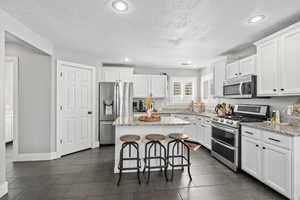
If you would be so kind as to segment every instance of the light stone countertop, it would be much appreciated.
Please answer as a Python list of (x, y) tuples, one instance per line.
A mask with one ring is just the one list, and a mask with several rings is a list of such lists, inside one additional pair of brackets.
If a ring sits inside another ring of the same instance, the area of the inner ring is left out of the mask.
[(113, 125), (118, 126), (164, 126), (183, 125), (190, 125), (191, 123), (187, 121), (178, 118), (172, 117), (161, 117), (161, 121), (157, 122), (147, 122), (139, 121), (137, 117), (119, 117), (114, 121)]
[[(184, 109), (180, 110), (181, 109), (176, 110), (177, 109), (171, 110), (171, 109), (169, 110), (163, 110), (159, 112), (162, 114), (179, 114), (186, 115), (201, 116), (210, 118), (218, 116), (217, 115), (217, 114), (209, 112), (193, 112), (186, 110), (182, 110)], [(147, 114), (145, 113), (140, 113), (142, 112), (138, 113), (140, 112), (134, 114)]]
[(256, 123), (242, 123), (241, 122), (242, 126), (247, 126), (247, 127), (259, 129), (267, 131), (273, 132), (284, 135), (293, 136), (300, 136), (300, 125), (283, 125), (277, 124), (273, 125), (269, 123), (263, 122), (260, 122)]

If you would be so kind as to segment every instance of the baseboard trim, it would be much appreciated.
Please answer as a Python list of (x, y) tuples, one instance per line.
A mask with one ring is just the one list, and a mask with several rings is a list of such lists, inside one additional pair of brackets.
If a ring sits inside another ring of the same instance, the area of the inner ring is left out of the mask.
[(59, 153), (57, 152), (52, 152), (50, 153), (27, 153), (15, 155), (14, 160), (16, 162), (35, 161), (39, 161), (52, 160), (57, 159), (61, 157)]
[(93, 145), (92, 148), (98, 148), (100, 143), (98, 142), (100, 141), (96, 141)]
[(0, 198), (7, 194), (8, 192), (8, 182), (6, 181), (0, 184)]

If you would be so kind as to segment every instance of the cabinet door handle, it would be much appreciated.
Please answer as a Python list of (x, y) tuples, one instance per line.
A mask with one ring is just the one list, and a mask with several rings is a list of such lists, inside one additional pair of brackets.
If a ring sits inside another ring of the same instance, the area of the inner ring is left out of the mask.
[(276, 90), (278, 89), (273, 89), (274, 92), (278, 91)]
[(259, 147), (258, 143), (257, 145), (256, 143), (256, 147)]
[(235, 77), (236, 76), (239, 74), (235, 73)]
[(284, 88), (279, 89), (282, 91), (284, 91)]
[(267, 138), (270, 140), (277, 142), (282, 142), (280, 140), (271, 138)]
[(265, 147), (261, 148), (265, 150), (267, 148)]
[(244, 132), (251, 135), (254, 135), (254, 133), (247, 131)]

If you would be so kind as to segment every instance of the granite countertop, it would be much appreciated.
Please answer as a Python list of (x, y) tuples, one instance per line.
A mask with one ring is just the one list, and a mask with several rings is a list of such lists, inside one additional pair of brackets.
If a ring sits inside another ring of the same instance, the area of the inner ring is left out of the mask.
[(274, 132), (285, 135), (292, 136), (300, 136), (300, 124), (299, 126), (297, 125), (281, 124), (283, 125), (277, 124), (273, 125), (269, 123), (263, 122), (260, 122), (256, 123), (242, 123), (242, 126), (246, 126), (249, 127), (263, 130), (267, 131)]
[[(200, 116), (212, 118), (212, 117), (216, 117), (217, 115), (217, 114), (210, 112), (193, 112), (188, 110), (182, 109), (165, 109), (167, 110), (163, 110), (158, 113), (165, 114), (178, 114), (189, 115)], [(145, 114), (143, 113), (136, 113), (139, 114)]]
[(135, 117), (125, 117), (121, 118), (119, 117), (114, 121), (113, 125), (118, 126), (163, 126), (182, 125), (190, 125), (191, 123), (187, 121), (178, 118), (172, 117), (161, 117), (161, 121), (157, 122), (146, 122), (140, 121)]

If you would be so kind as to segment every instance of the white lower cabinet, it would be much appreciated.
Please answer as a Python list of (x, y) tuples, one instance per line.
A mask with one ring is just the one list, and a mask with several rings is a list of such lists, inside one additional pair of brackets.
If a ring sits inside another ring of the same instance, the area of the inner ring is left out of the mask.
[(205, 147), (210, 150), (211, 150), (211, 139), (212, 133), (211, 129), (210, 120), (209, 118), (205, 117), (190, 115), (188, 115), (176, 114), (171, 116), (175, 117), (191, 122), (191, 124), (192, 125), (184, 126), (184, 133), (188, 135), (190, 139), (198, 142)]
[(260, 179), (260, 174), (261, 168), (260, 170), (261, 160), (261, 155), (260, 142), (257, 140), (244, 136), (242, 138), (242, 169), (251, 175), (259, 179)]
[(263, 164), (264, 168), (263, 173), (263, 179), (265, 183), (277, 191), (288, 197), (291, 197), (291, 181), (292, 183), (291, 176), (291, 151), (272, 145), (266, 144), (264, 142), (263, 149)]
[[(292, 198), (292, 150), (287, 147), (282, 147), (282, 143), (286, 140), (290, 139), (290, 136), (285, 136), (279, 135), (284, 140), (277, 140), (277, 144), (268, 143), (264, 138), (264, 135), (270, 135), (270, 132), (263, 131), (256, 129), (242, 128), (242, 169), (246, 172), (253, 176), (280, 193), (289, 198)], [(259, 132), (260, 138), (257, 138), (257, 136)], [(278, 133), (271, 133), (276, 136)], [(251, 131), (252, 135), (248, 133)]]

